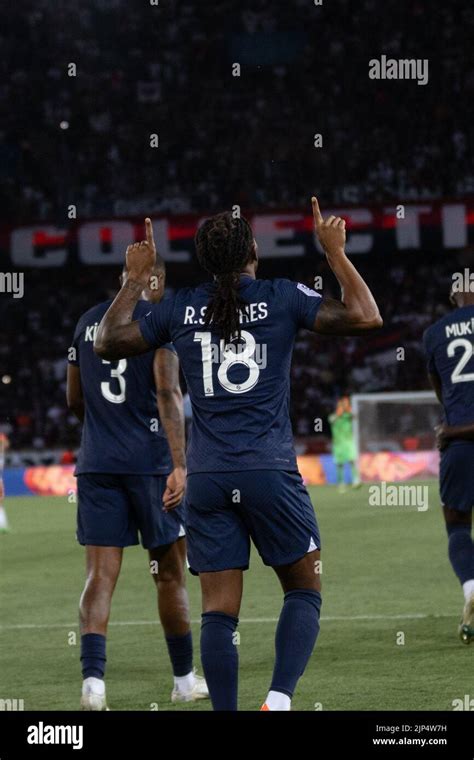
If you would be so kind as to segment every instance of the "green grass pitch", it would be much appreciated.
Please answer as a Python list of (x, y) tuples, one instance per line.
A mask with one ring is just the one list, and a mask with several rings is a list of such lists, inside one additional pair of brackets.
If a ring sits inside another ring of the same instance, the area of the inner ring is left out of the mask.
[[(456, 633), (462, 607), (462, 593), (447, 560), (447, 545), (435, 482), (430, 487), (429, 511), (420, 512), (413, 508), (368, 506), (368, 487), (341, 495), (331, 486), (310, 489), (323, 537), (323, 604), (321, 632), (315, 652), (295, 695), (293, 710), (452, 710), (452, 701), (472, 692), (474, 646), (461, 645)], [(83, 551), (75, 542), (75, 507), (63, 498), (10, 498), (5, 500), (12, 531), (0, 537), (1, 588), (0, 592), (1, 634), (0, 698), (23, 699), (26, 710), (78, 710), (80, 693), (79, 642), (76, 608), (83, 583)], [(211, 709), (209, 702), (173, 707), (170, 702), (172, 680), (162, 632), (155, 611), (155, 595), (145, 552), (138, 547), (127, 550), (113, 605), (108, 640), (107, 690), (111, 710)], [(272, 672), (274, 631), (282, 597), (276, 578), (253, 551), (251, 568), (246, 574), (240, 629), (240, 710), (258, 710), (266, 694)], [(199, 642), (200, 597), (198, 579), (188, 576), (196, 648)]]

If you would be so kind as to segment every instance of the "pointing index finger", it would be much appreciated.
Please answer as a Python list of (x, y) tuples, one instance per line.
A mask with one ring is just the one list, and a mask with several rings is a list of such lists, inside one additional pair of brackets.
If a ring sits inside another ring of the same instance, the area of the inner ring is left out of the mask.
[(316, 227), (320, 226), (323, 222), (323, 218), (320, 209), (319, 205), (318, 200), (314, 195), (312, 198), (312, 200), (313, 216)]
[(153, 232), (153, 229), (151, 219), (147, 217), (145, 220), (146, 236), (148, 244), (154, 249), (155, 247)]

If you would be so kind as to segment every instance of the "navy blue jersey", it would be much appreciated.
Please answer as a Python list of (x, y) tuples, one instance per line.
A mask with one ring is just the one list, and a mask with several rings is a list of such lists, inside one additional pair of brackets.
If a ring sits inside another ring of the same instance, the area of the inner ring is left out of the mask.
[(295, 336), (299, 328), (312, 328), (322, 300), (320, 295), (303, 285), (284, 280), (255, 280), (248, 276), (241, 276), (239, 294), (248, 305), (247, 313), (241, 313), (241, 340), (233, 342), (227, 347), (203, 320), (211, 291), (209, 284), (178, 291), (174, 298), (152, 307), (149, 314), (140, 320), (140, 328), (145, 341), (153, 348), (171, 341), (176, 348), (187, 383), (192, 405), (193, 415), (187, 458), (189, 473), (272, 469), (292, 471), (297, 469), (289, 412), (291, 360)]
[(461, 425), (474, 422), (474, 306), (466, 306), (453, 311), (439, 320), (425, 332), (424, 339), (425, 350), (428, 357), (428, 368), (430, 373), (439, 375), (442, 387), (442, 397), (446, 420), (448, 425)]
[[(75, 351), (70, 363), (80, 367), (81, 381), (85, 405), (85, 416), (80, 450), (75, 474), (94, 473), (134, 475), (138, 474), (157, 475), (169, 473), (173, 468), (167, 440), (159, 422), (153, 367), (154, 350), (140, 356), (113, 362), (103, 360), (94, 353), (93, 344), (97, 326), (113, 301), (109, 301), (91, 309), (80, 318), (75, 331), (73, 345)], [(147, 301), (139, 301), (133, 316), (138, 319), (151, 310)], [(172, 345), (164, 347), (174, 351)]]

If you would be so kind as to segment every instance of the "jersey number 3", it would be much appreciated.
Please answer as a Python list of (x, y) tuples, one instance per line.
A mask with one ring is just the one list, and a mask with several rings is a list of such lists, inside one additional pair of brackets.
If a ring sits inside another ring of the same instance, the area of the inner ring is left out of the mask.
[[(104, 398), (111, 403), (118, 404), (124, 403), (126, 399), (126, 381), (124, 376), (127, 366), (127, 360), (122, 358), (118, 363), (116, 368), (110, 370), (111, 379), (116, 379), (118, 382), (118, 387), (119, 393), (114, 393), (111, 389), (111, 382), (101, 382), (101, 392)], [(103, 359), (102, 364), (110, 365), (112, 363)], [(113, 386), (117, 387), (115, 382)]]
[(464, 352), (457, 364), (451, 376), (452, 383), (470, 382), (474, 381), (474, 373), (472, 372), (463, 374), (463, 370), (474, 355), (474, 344), (467, 339), (459, 338), (449, 343), (447, 351), (449, 357), (453, 358), (458, 349), (463, 349)]
[[(256, 352), (257, 343), (249, 332), (241, 331), (241, 338), (245, 344), (237, 350), (231, 345), (224, 348), (222, 340), (220, 350), (223, 360), (219, 365), (217, 376), (222, 389), (234, 394), (244, 394), (253, 389), (258, 382), (260, 370), (258, 365), (253, 358)], [(214, 396), (213, 363), (213, 354), (219, 352), (219, 346), (212, 345), (212, 336), (210, 332), (195, 333), (194, 341), (201, 343), (202, 352), (203, 374), (204, 392), (206, 397)], [(230, 368), (239, 365), (246, 367), (249, 373), (248, 377), (244, 382), (237, 384), (230, 381), (228, 375)]]

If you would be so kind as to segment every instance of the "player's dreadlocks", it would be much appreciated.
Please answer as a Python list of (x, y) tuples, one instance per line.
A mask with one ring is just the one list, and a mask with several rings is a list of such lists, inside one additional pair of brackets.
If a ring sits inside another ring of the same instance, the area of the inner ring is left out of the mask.
[(239, 297), (238, 287), (240, 274), (250, 259), (253, 245), (253, 233), (249, 223), (242, 217), (234, 218), (230, 212), (225, 212), (208, 219), (198, 231), (195, 239), (198, 261), (204, 269), (214, 276), (214, 288), (206, 311), (205, 324), (211, 323), (227, 344), (236, 334), (240, 337), (240, 311), (246, 311), (247, 303)]

